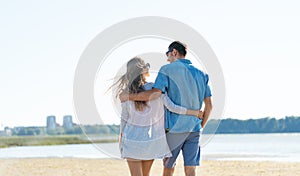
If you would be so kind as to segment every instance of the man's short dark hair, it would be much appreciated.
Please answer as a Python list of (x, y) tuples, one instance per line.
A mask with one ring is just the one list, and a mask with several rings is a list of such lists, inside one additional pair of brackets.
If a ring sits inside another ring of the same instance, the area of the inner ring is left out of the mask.
[(170, 49), (168, 50), (176, 49), (181, 55), (186, 56), (187, 51), (186, 50), (186, 45), (178, 41), (175, 41), (171, 43), (168, 48)]

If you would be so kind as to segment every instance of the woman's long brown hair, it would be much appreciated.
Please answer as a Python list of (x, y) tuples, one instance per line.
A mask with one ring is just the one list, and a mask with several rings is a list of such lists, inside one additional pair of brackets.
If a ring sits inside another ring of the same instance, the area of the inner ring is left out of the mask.
[[(145, 68), (143, 68), (147, 65), (145, 63), (142, 59), (138, 57), (133, 58), (127, 62), (127, 72), (118, 79), (111, 87), (116, 86), (116, 96), (118, 96), (122, 91), (126, 91), (128, 93), (137, 93), (145, 91), (142, 86), (146, 83), (145, 77), (144, 79), (143, 73), (145, 72)], [(137, 110), (142, 111), (147, 105), (148, 104), (144, 101), (134, 101), (135, 107)]]

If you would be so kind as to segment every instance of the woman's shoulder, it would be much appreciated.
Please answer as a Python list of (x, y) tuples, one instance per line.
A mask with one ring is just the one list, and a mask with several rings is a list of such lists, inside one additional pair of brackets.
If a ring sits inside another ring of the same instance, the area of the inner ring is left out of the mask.
[(148, 82), (144, 84), (143, 87), (145, 90), (151, 90), (153, 87), (154, 83), (152, 82)]

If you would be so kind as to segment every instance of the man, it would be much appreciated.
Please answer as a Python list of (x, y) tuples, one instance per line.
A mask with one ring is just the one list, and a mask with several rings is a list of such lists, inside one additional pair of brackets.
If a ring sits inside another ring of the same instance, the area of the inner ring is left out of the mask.
[(165, 117), (166, 135), (170, 149), (172, 150), (172, 157), (164, 159), (164, 169), (163, 176), (172, 176), (174, 172), (174, 169), (178, 155), (181, 149), (183, 155), (185, 175), (188, 176), (192, 176), (196, 175), (196, 166), (199, 166), (200, 162), (200, 147), (199, 143), (200, 139), (200, 129), (203, 128), (208, 120), (212, 108), (210, 87), (208, 85), (208, 76), (198, 69), (191, 65), (192, 64), (189, 60), (184, 58), (187, 52), (185, 45), (178, 41), (170, 43), (166, 54), (170, 63), (161, 67), (152, 90), (147, 91), (136, 94), (124, 95), (123, 93), (120, 97), (121, 101), (126, 101), (129, 97), (129, 100), (146, 101), (158, 98), (163, 93), (167, 93), (169, 97), (175, 104), (191, 109), (201, 109), (204, 101), (203, 119), (201, 119), (186, 115), (181, 115), (170, 112), (166, 108)]

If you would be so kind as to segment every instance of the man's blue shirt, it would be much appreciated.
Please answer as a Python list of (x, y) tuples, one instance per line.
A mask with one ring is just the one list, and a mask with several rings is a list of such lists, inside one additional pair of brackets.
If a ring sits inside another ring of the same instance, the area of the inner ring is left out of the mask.
[[(179, 59), (171, 63), (163, 66), (162, 66), (159, 72), (154, 85), (153, 88), (160, 89), (163, 93), (167, 93), (170, 99), (176, 104), (187, 108), (196, 110), (201, 109), (204, 98), (211, 96), (211, 91), (208, 82), (209, 79), (207, 74), (204, 73), (193, 66), (191, 64), (190, 60), (184, 59)], [(166, 119), (165, 123), (166, 129), (169, 129), (169, 132), (177, 133), (190, 132), (196, 132), (200, 131), (201, 127), (201, 120), (193, 116), (175, 114), (166, 109), (165, 113)]]

